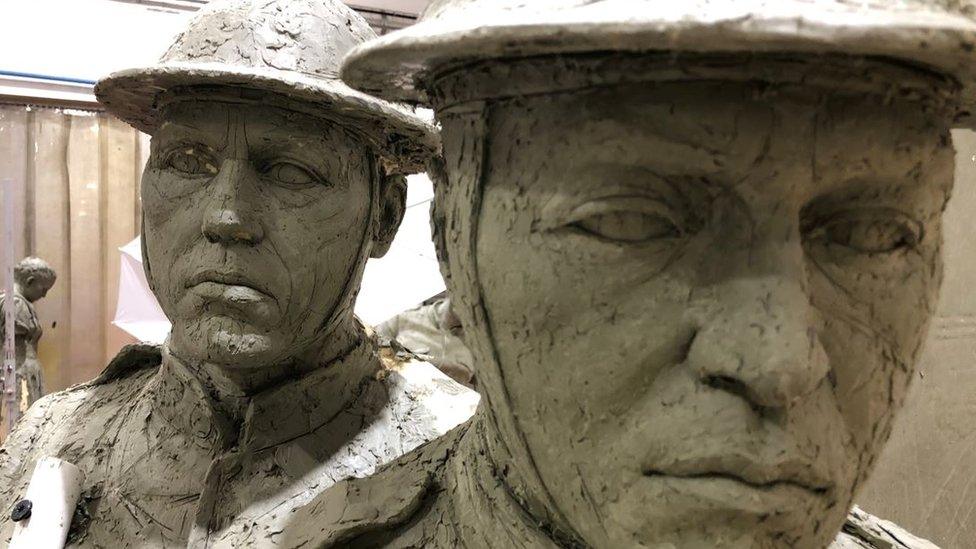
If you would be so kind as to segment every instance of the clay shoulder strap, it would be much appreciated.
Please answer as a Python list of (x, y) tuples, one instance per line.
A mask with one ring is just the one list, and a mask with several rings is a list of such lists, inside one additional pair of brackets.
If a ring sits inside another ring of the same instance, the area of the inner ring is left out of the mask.
[(162, 363), (161, 346), (149, 344), (135, 344), (123, 347), (107, 366), (100, 375), (85, 385), (90, 386), (102, 385), (127, 376), (147, 368), (156, 368)]

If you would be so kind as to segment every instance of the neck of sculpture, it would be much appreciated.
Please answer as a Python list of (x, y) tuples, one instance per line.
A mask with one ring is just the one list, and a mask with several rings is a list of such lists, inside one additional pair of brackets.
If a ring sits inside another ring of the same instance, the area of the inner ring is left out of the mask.
[[(258, 395), (304, 376), (320, 368), (327, 367), (360, 345), (366, 336), (360, 324), (350, 315), (347, 322), (337, 323), (334, 328), (323, 333), (313, 344), (305, 346), (305, 352), (264, 364), (244, 368), (210, 362), (180, 355), (178, 351), (170, 349), (173, 353), (198, 379), (224, 413), (231, 418), (241, 419), (250, 401)], [(359, 369), (351, 368), (341, 374), (361, 378), (369, 373)], [(344, 394), (335, 394), (335, 401), (342, 401), (350, 396)], [(346, 383), (336, 383), (336, 387), (347, 387)]]
[(499, 546), (553, 548), (569, 548), (586, 547), (571, 535), (554, 526), (550, 517), (556, 513), (547, 508), (531, 495), (521, 467), (509, 453), (487, 406), (481, 405), (459, 445), (457, 459), (452, 460), (453, 471), (449, 474), (453, 502), (448, 503), (451, 512), (463, 509), (466, 513), (454, 515), (455, 533), (461, 542), (466, 532), (477, 532), (480, 538), (496, 540)]

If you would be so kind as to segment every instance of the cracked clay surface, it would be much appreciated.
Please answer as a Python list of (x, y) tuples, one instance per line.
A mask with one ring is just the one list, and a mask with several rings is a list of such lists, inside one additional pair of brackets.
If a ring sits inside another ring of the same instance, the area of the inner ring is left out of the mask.
[[(853, 499), (882, 449), (913, 372), (941, 281), (941, 218), (953, 181), (954, 155), (949, 134), (952, 88), (935, 76), (881, 63), (774, 56), (753, 58), (598, 56), (487, 62), (444, 77), (432, 92), (443, 129), (444, 165), (435, 167), (437, 241), (455, 306), (476, 361), (484, 401), (474, 420), (364, 479), (351, 480), (321, 494), (296, 515), (288, 543), (327, 547), (743, 547), (821, 549), (838, 537)], [(855, 543), (855, 515), (836, 543)], [(882, 537), (858, 536), (861, 545), (885, 547)]]

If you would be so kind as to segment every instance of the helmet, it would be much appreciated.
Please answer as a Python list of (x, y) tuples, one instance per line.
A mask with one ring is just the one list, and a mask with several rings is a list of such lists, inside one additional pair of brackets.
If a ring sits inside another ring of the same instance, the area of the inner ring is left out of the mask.
[(839, 54), (889, 59), (931, 70), (957, 80), (962, 85), (964, 109), (976, 100), (976, 11), (969, 0), (637, 0), (433, 0), (418, 24), (355, 48), (346, 59), (342, 73), (344, 80), (355, 88), (390, 99), (427, 103), (430, 81), (450, 69), (487, 60), (551, 55), (608, 52), (693, 52), (704, 53), (745, 52)]
[(349, 88), (339, 78), (340, 61), (348, 51), (376, 36), (364, 20), (339, 0), (220, 0), (199, 11), (157, 64), (146, 67), (123, 70), (100, 80), (95, 87), (96, 98), (112, 113), (139, 130), (152, 134), (161, 125), (160, 98), (167, 93), (179, 95), (180, 90), (203, 86), (219, 86), (278, 93), (308, 107), (308, 112), (333, 120), (361, 136), (376, 149), (388, 168), (398, 173), (422, 171), (427, 158), (438, 149), (437, 135), (429, 120), (420, 116), (412, 108), (373, 97)]

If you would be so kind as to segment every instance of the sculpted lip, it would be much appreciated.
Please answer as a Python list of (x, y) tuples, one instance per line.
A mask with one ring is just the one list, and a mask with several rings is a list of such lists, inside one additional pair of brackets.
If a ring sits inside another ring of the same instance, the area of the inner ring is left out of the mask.
[(240, 272), (231, 272), (212, 270), (206, 270), (198, 273), (191, 277), (184, 287), (189, 288), (208, 282), (224, 285), (246, 287), (272, 298), (274, 298), (268, 289)]
[(761, 490), (770, 489), (780, 486), (794, 486), (819, 495), (826, 493), (834, 486), (824, 475), (818, 473), (813, 465), (801, 460), (786, 460), (771, 464), (762, 464), (748, 458), (734, 455), (727, 455), (719, 457), (679, 460), (660, 467), (644, 467), (643, 476), (652, 477), (656, 476), (690, 479), (723, 479), (735, 481)]

